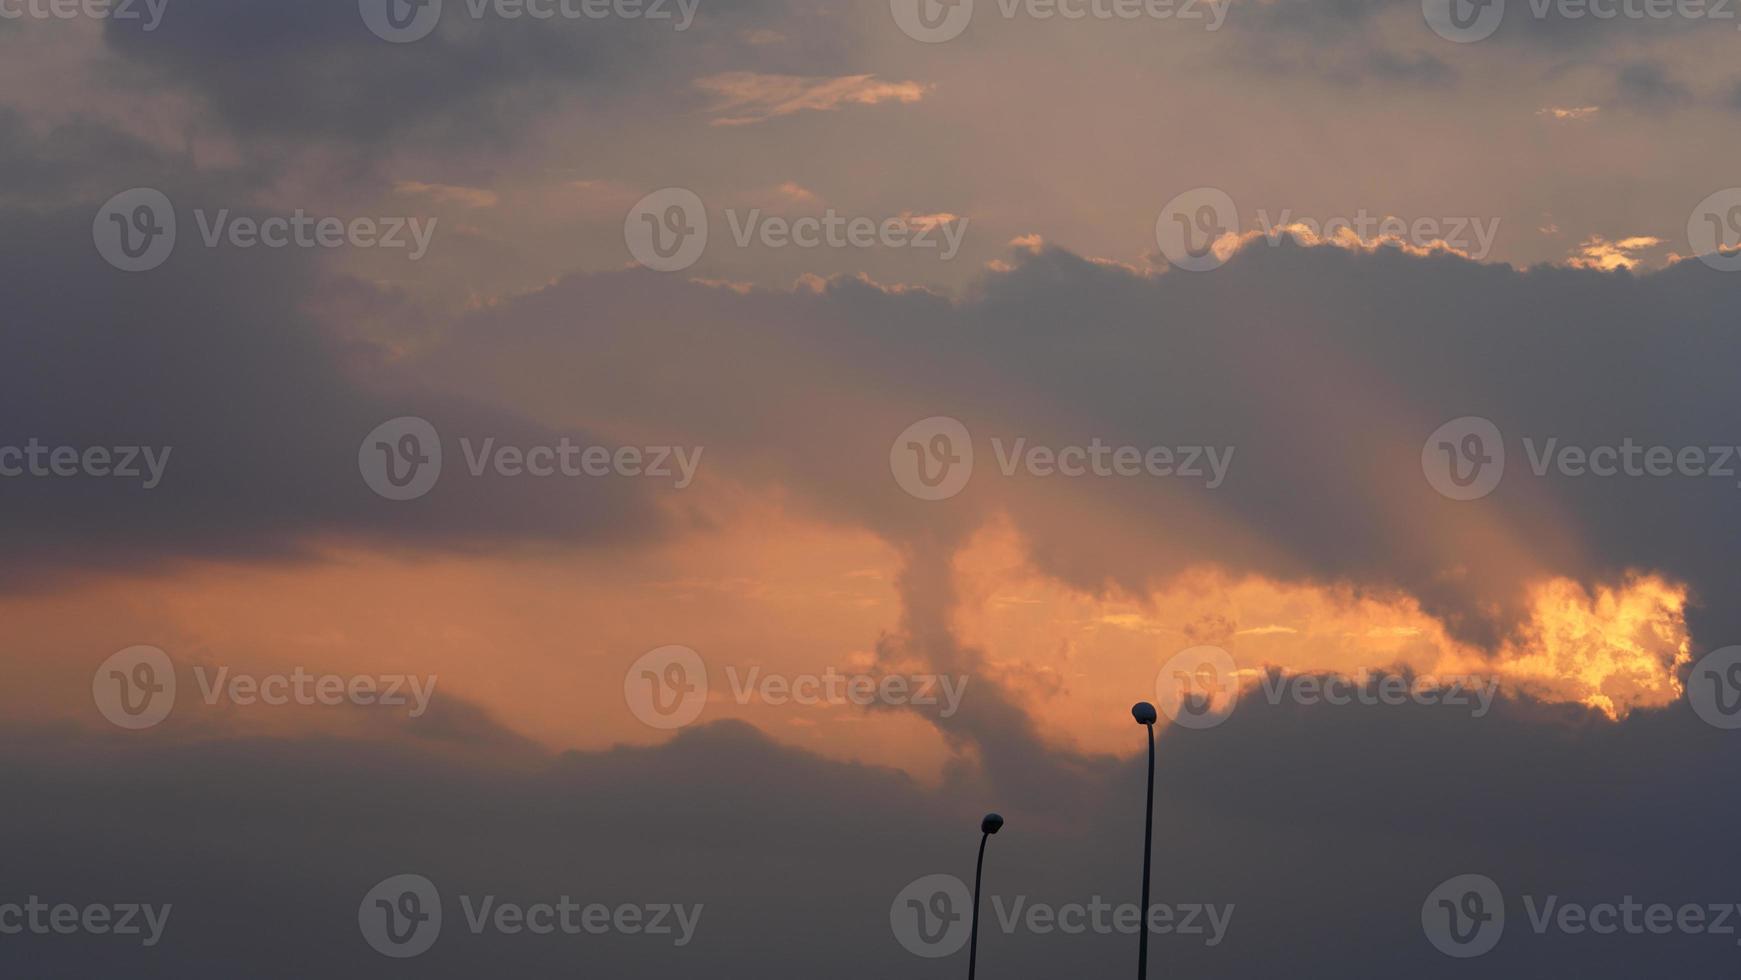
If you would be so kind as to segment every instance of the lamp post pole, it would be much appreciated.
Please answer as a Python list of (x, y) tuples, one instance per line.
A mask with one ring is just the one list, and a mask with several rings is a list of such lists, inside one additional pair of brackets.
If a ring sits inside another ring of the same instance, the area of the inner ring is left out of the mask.
[(969, 980), (974, 980), (977, 955), (977, 942), (980, 902), (980, 892), (986, 843), (991, 835), (998, 833), (1004, 822), (1003, 818), (995, 813), (989, 813), (981, 820), (982, 837), (976, 867), (970, 947)]
[(1140, 702), (1131, 708), (1134, 719), (1146, 728), (1148, 745), (1148, 767), (1141, 895), (1141, 912), (1142, 924), (1139, 934), (1139, 963), (1137, 980), (1146, 980), (1149, 933), (1148, 927), (1151, 871), (1155, 760), (1154, 749), (1154, 725), (1157, 719), (1156, 707), (1147, 702)]

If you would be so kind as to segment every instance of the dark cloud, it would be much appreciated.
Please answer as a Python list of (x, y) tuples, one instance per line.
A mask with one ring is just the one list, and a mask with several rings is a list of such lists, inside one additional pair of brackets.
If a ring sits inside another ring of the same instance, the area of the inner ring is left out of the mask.
[[(835, 50), (828, 44), (788, 45), (771, 52), (754, 47), (743, 36), (752, 29), (792, 29), (815, 18), (788, 16), (785, 0), (699, 0), (692, 24), (677, 32), (675, 0), (659, 5), (675, 19), (617, 18), (594, 19), (470, 17), (470, 0), (446, 0), (437, 29), (413, 43), (389, 43), (368, 30), (355, 0), (319, 0), (289, 4), (268, 0), (179, 0), (153, 33), (118, 21), (110, 22), (106, 41), (123, 60), (157, 82), (186, 87), (206, 103), (230, 130), (246, 139), (296, 143), (328, 140), (365, 148), (427, 144), (468, 148), (516, 140), (530, 123), (568, 99), (686, 89), (691, 79), (711, 69), (744, 68), (750, 59), (804, 64), (815, 70)], [(598, 7), (570, 2), (573, 9)]]
[[(1303, 247), (1254, 243), (1214, 273), (1147, 276), (1052, 250), (987, 279), (962, 303), (837, 279), (823, 294), (735, 293), (637, 272), (568, 279), (536, 295), (473, 316), (426, 370), (482, 392), (516, 387), (525, 398), (573, 412), (628, 411), (668, 431), (690, 432), (735, 477), (800, 488), (820, 512), (912, 545), (958, 542), (997, 513), (1011, 513), (1046, 571), (1089, 591), (1116, 582), (1139, 594), (1193, 563), (1413, 595), (1466, 639), (1495, 643), (1526, 613), (1527, 584), (1548, 575), (1617, 585), (1631, 569), (1663, 572), (1695, 589), (1699, 643), (1722, 646), (1741, 632), (1721, 598), (1739, 585), (1720, 534), (1736, 505), (1735, 479), (1535, 477), (1523, 444), (1620, 445), (1720, 446), (1737, 441), (1728, 423), (1741, 403), (1723, 368), (1741, 352), (1724, 324), (1741, 282), (1693, 261), (1653, 275), (1479, 265), (1455, 257)], [(1176, 480), (1087, 480), (1068, 485), (999, 476), (988, 441), (1013, 440), (1237, 447), (1230, 478), (1219, 490)], [(978, 443), (977, 475), (962, 495), (942, 505), (909, 499), (888, 475), (888, 445), (911, 422), (934, 414), (961, 418)], [(1503, 484), (1486, 500), (1456, 503), (1437, 494), (1421, 474), (1421, 445), (1439, 424), (1469, 414), (1495, 421), (1511, 455)], [(665, 384), (655, 391), (615, 369), (622, 363), (654, 365)]]
[(1622, 67), (1617, 76), (1618, 97), (1621, 104), (1646, 111), (1661, 111), (1682, 107), (1691, 101), (1693, 95), (1686, 86), (1673, 78), (1663, 65), (1649, 62), (1637, 62)]
[[(956, 977), (965, 954), (934, 961), (908, 955), (890, 932), (890, 904), (908, 881), (939, 872), (971, 880), (979, 814), (997, 808), (1009, 822), (987, 853), (980, 971), (987, 976), (1111, 975), (1131, 969), (1134, 936), (1005, 933), (997, 911), (1013, 903), (1136, 902), (1140, 875), (1143, 778), (1140, 728), (1131, 726), (1133, 755), (1069, 761), (1086, 775), (1070, 793), (959, 776), (932, 790), (889, 770), (826, 761), (774, 744), (736, 722), (690, 730), (662, 747), (555, 756), (505, 747), (486, 762), (392, 741), (254, 740), (165, 744), (151, 733), (94, 737), (12, 731), (0, 747), (0, 775), (19, 804), (0, 814), (0, 832), (16, 842), (0, 901), (173, 902), (165, 939), (149, 952), (116, 938), (8, 936), (0, 951), (6, 972), (28, 976), (303, 977), (538, 975)], [(1150, 969), (1173, 975), (1380, 977), (1533, 976), (1550, 970), (1583, 976), (1712, 975), (1734, 959), (1733, 935), (1535, 935), (1521, 897), (1569, 902), (1734, 903), (1734, 881), (1713, 858), (1735, 805), (1736, 742), (1678, 706), (1615, 726), (1575, 710), (1504, 701), (1479, 720), (1441, 706), (1272, 707), (1253, 695), (1218, 729), (1162, 732), (1159, 755), (1154, 902), (1233, 904), (1226, 936), (1215, 948), (1177, 936), (1156, 936)], [(683, 949), (648, 936), (474, 936), (465, 929), (459, 894), (514, 902), (704, 903), (696, 938)], [(415, 960), (391, 961), (369, 950), (357, 929), (359, 900), (378, 880), (404, 872), (424, 874), (442, 891), (446, 921), (435, 947)], [(1442, 957), (1423, 938), (1420, 906), (1436, 884), (1465, 872), (1492, 876), (1507, 899), (1505, 938), (1474, 963)]]
[(169, 160), (159, 150), (106, 124), (86, 118), (77, 118), (36, 129), (16, 108), (0, 107), (0, 194), (8, 205), (34, 208), (92, 198), (101, 199), (130, 184), (141, 171), (164, 173), (180, 161)]
[[(606, 441), (571, 427), (537, 425), (503, 409), (430, 390), (394, 372), (386, 352), (312, 314), (318, 298), (340, 294), (309, 249), (206, 248), (192, 211), (222, 205), (171, 188), (180, 223), (177, 247), (165, 265), (148, 273), (126, 274), (104, 263), (91, 239), (95, 211), (10, 212), (0, 286), (9, 300), (0, 339), (0, 447), (153, 447), (164, 462), (159, 485), (144, 490), (145, 479), (16, 477), (0, 480), (0, 532), (7, 542), (0, 577), (9, 588), (46, 585), (57, 572), (135, 572), (158, 563), (196, 557), (287, 557), (318, 539), (369, 540), (393, 546), (493, 549), (521, 542), (598, 543), (643, 537), (659, 527), (651, 487), (625, 481), (470, 478), (457, 440), (493, 438), (506, 445), (548, 444), (568, 435), (579, 445)], [(376, 496), (362, 479), (357, 454), (366, 434), (387, 419), (424, 416), (444, 435), (444, 479), (419, 501), (395, 502)]]
[[(1545, 0), (1519, 0), (1503, 7), (1503, 19), (1495, 31), (1472, 47), (1436, 36), (1429, 27), (1420, 0), (1338, 0), (1326, 4), (1315, 0), (1277, 0), (1237, 5), (1229, 20), (1229, 32), (1240, 38), (1261, 68), (1290, 70), (1342, 85), (1371, 80), (1441, 86), (1456, 83), (1472, 55), (1493, 45), (1515, 46), (1580, 64), (1604, 51), (1630, 52), (1642, 45), (1686, 39), (1701, 30), (1728, 30), (1731, 21), (1717, 17), (1595, 15), (1590, 4)], [(1476, 8), (1464, 0), (1454, 0), (1471, 16)], [(1548, 74), (1565, 69), (1563, 65), (1543, 69)]]

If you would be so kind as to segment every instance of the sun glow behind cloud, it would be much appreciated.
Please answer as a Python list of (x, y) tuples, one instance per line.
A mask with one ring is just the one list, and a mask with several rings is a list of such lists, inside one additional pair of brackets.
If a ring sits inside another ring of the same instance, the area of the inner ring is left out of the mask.
[(1164, 589), (1147, 596), (1090, 595), (1037, 574), (1027, 560), (1024, 541), (1006, 524), (985, 530), (956, 559), (964, 600), (955, 621), (964, 642), (988, 650), (987, 671), (1015, 692), (1052, 740), (1086, 750), (1123, 752), (1130, 747), (1125, 710), (1138, 696), (1153, 698), (1158, 669), (1174, 652), (1200, 644), (1220, 645), (1232, 655), (1248, 688), (1270, 667), (1292, 674), (1399, 671), (1422, 675), (1474, 674), (1497, 679), (1501, 691), (1551, 702), (1584, 704), (1615, 720), (1635, 709), (1664, 707), (1680, 696), (1676, 670), (1690, 658), (1684, 615), (1687, 589), (1656, 576), (1640, 575), (1589, 591), (1565, 578), (1546, 579), (1530, 589), (1525, 627), (1491, 654), (1457, 640), (1409, 595), (1361, 593), (1336, 583), (1282, 583), (1254, 576), (1232, 576), (1207, 563), (1178, 576)]

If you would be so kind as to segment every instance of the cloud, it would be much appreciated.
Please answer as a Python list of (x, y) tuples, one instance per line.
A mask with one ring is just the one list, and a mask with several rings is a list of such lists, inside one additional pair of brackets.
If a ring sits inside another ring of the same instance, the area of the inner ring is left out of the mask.
[(833, 77), (808, 77), (735, 71), (716, 74), (697, 79), (694, 86), (713, 96), (714, 125), (731, 126), (751, 124), (806, 111), (834, 111), (848, 105), (874, 105), (886, 102), (909, 104), (922, 100), (930, 91), (929, 86), (916, 82), (887, 82), (868, 74)]
[(425, 197), (439, 204), (451, 203), (470, 208), (486, 208), (495, 206), (499, 199), (495, 192), (487, 189), (409, 181), (399, 181), (394, 184), (394, 191), (400, 194)]
[[(121, 273), (105, 264), (91, 244), (90, 225), (98, 206), (45, 212), (9, 211), (0, 280), (9, 299), (9, 323), (0, 338), (0, 446), (157, 447), (169, 453), (161, 484), (144, 491), (136, 481), (88, 479), (74, 485), (43, 478), (0, 479), (1, 527), (10, 544), (0, 559), (0, 589), (47, 588), (58, 575), (144, 571), (166, 563), (203, 558), (293, 559), (319, 539), (368, 540), (391, 547), (499, 547), (526, 540), (622, 541), (652, 532), (660, 522), (654, 502), (623, 480), (560, 488), (529, 480), (455, 478), (434, 489), (421, 506), (390, 503), (370, 492), (358, 469), (358, 448), (375, 425), (403, 415), (431, 420), (457, 455), (460, 436), (525, 445), (556, 441), (564, 430), (583, 443), (604, 441), (571, 426), (544, 427), (513, 413), (434, 390), (397, 371), (393, 351), (360, 335), (366, 326), (409, 314), (402, 298), (330, 273), (308, 249), (206, 248), (192, 213), (198, 194), (169, 184), (182, 221), (176, 249), (164, 266), (144, 274)], [(449, 466), (463, 474), (464, 460), (455, 454)]]
[[(979, 814), (996, 809), (1008, 822), (986, 851), (979, 961), (988, 976), (1110, 975), (1130, 965), (1136, 938), (1128, 933), (1036, 931), (1011, 906), (1135, 903), (1139, 884), (1144, 773), (1137, 727), (1128, 753), (1076, 761), (1084, 776), (1075, 787), (1013, 785), (964, 767), (934, 790), (887, 769), (821, 760), (731, 723), (696, 728), (659, 747), (548, 755), (504, 739), (467, 754), (428, 740), (300, 738), (167, 742), (134, 732), (95, 736), (10, 728), (0, 746), (0, 776), (17, 796), (56, 804), (5, 808), (0, 833), (32, 843), (9, 858), (10, 900), (172, 902), (162, 942), (146, 953), (121, 937), (15, 937), (0, 948), (0, 966), (39, 974), (45, 961), (69, 975), (153, 972), (184, 977), (378, 977), (387, 963), (358, 934), (359, 900), (388, 875), (421, 873), (440, 891), (445, 920), (435, 946), (412, 962), (418, 976), (535, 975), (576, 968), (589, 975), (794, 976), (823, 964), (847, 980), (956, 971), (966, 953), (926, 962), (902, 949), (890, 927), (897, 894), (913, 879), (939, 873), (972, 880)], [(1222, 942), (1174, 934), (1157, 935), (1150, 953), (1186, 975), (1451, 978), (1467, 971), (1428, 945), (1419, 913), (1430, 890), (1455, 874), (1488, 874), (1506, 893), (1505, 939), (1480, 962), (1495, 975), (1527, 975), (1544, 961), (1581, 976), (1709, 975), (1732, 959), (1732, 936), (1684, 934), (1614, 938), (1529, 929), (1520, 896), (1584, 904), (1724, 902), (1733, 883), (1708, 855), (1741, 798), (1724, 773), (1737, 764), (1736, 743), (1681, 710), (1642, 715), (1626, 725), (1589, 724), (1575, 711), (1504, 700), (1482, 720), (1428, 706), (1275, 707), (1248, 697), (1221, 728), (1203, 732), (1162, 729), (1157, 761), (1155, 902), (1232, 905)], [(660, 936), (472, 933), (459, 896), (474, 902), (699, 903), (704, 911), (687, 947)], [(1701, 806), (1657, 806), (1647, 801), (1691, 799)]]
[(1663, 65), (1652, 62), (1636, 62), (1625, 66), (1617, 74), (1617, 91), (1622, 104), (1638, 109), (1659, 111), (1678, 107), (1691, 103), (1693, 96), (1687, 86), (1674, 79)]
[(1667, 243), (1653, 236), (1631, 236), (1613, 242), (1599, 235), (1594, 235), (1580, 243), (1576, 252), (1567, 261), (1571, 267), (1606, 271), (1637, 268), (1643, 260), (1639, 253), (1660, 248)]
[(1600, 110), (1600, 106), (1579, 106), (1577, 107), (1545, 107), (1537, 111), (1537, 115), (1557, 121), (1573, 121), (1593, 118)]
[(788, 6), (783, 0), (754, 0), (703, 10), (683, 32), (672, 29), (675, 21), (636, 17), (500, 17), (488, 3), (482, 18), (469, 17), (470, 3), (448, 2), (434, 33), (411, 44), (388, 44), (368, 31), (355, 2), (278, 3), (273, 0), (180, 0), (159, 29), (148, 33), (120, 20), (109, 21), (103, 37), (118, 59), (111, 70), (134, 73), (141, 82), (191, 92), (225, 128), (259, 148), (307, 150), (306, 142), (341, 148), (476, 147), (481, 139), (510, 145), (550, 111), (553, 101), (577, 91), (621, 92), (665, 78), (664, 88), (677, 91), (686, 77), (672, 66), (730, 62), (756, 45), (743, 37), (774, 22)]
[[(1721, 324), (1738, 284), (1693, 262), (1629, 279), (1570, 269), (1517, 270), (1380, 246), (1362, 250), (1302, 246), (1253, 240), (1214, 273), (1145, 275), (1055, 250), (1012, 253), (1009, 271), (991, 273), (962, 301), (845, 278), (799, 292), (730, 292), (633, 273), (573, 278), (473, 317), (419, 369), (480, 395), (512, 377), (518, 401), (573, 417), (622, 412), (704, 443), (730, 478), (795, 494), (829, 518), (868, 528), (910, 549), (914, 561), (944, 562), (979, 527), (1001, 513), (1031, 540), (1039, 568), (1079, 589), (1144, 595), (1198, 562), (1284, 580), (1345, 583), (1412, 594), (1457, 637), (1494, 650), (1531, 615), (1533, 588), (1556, 578), (1614, 587), (1633, 569), (1691, 584), (1689, 619), (1697, 643), (1721, 646), (1741, 629), (1715, 598), (1740, 583), (1705, 528), (1721, 523), (1733, 491), (1724, 479), (1612, 480), (1533, 475), (1522, 443), (1594, 446), (1631, 439), (1676, 445), (1720, 445), (1730, 437), (1710, 422), (1731, 415), (1730, 388), (1714, 373), (1735, 354)], [(952, 415), (980, 439), (1237, 446), (1231, 479), (1216, 492), (1175, 480), (1058, 482), (1000, 477), (990, 457), (952, 507), (929, 506), (904, 496), (888, 477), (888, 443), (913, 420)], [(1466, 414), (1492, 418), (1507, 437), (1512, 461), (1500, 490), (1479, 504), (1459, 505), (1436, 494), (1421, 473), (1422, 443), (1437, 425)], [(604, 328), (617, 358), (656, 364), (683, 399), (657, 398), (592, 356)], [(1666, 491), (1680, 503), (1641, 525), (1633, 510)], [(1637, 368), (1670, 361), (1683, 366), (1672, 376)], [(588, 310), (589, 329), (572, 328), (574, 309)], [(826, 394), (804, 379), (830, 377)], [(1667, 391), (1700, 391), (1695, 403)]]

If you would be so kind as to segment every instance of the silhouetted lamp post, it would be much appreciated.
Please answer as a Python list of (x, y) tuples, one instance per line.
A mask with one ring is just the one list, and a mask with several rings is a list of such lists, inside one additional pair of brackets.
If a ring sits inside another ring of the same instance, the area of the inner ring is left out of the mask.
[(986, 843), (991, 835), (998, 833), (1005, 821), (998, 813), (988, 813), (981, 821), (982, 836), (976, 868), (970, 948), (969, 980), (973, 980), (976, 968), (978, 923), (979, 919), (981, 881)]
[(1148, 925), (1149, 911), (1154, 785), (1154, 725), (1157, 720), (1157, 712), (1154, 706), (1147, 702), (1140, 702), (1132, 707), (1132, 714), (1136, 721), (1147, 729), (1148, 745), (1148, 770), (1144, 841), (1143, 873), (1141, 892), (1141, 915), (1142, 923), (1139, 935), (1139, 959), (1138, 980), (1146, 980), (1147, 954), (1149, 934)]

